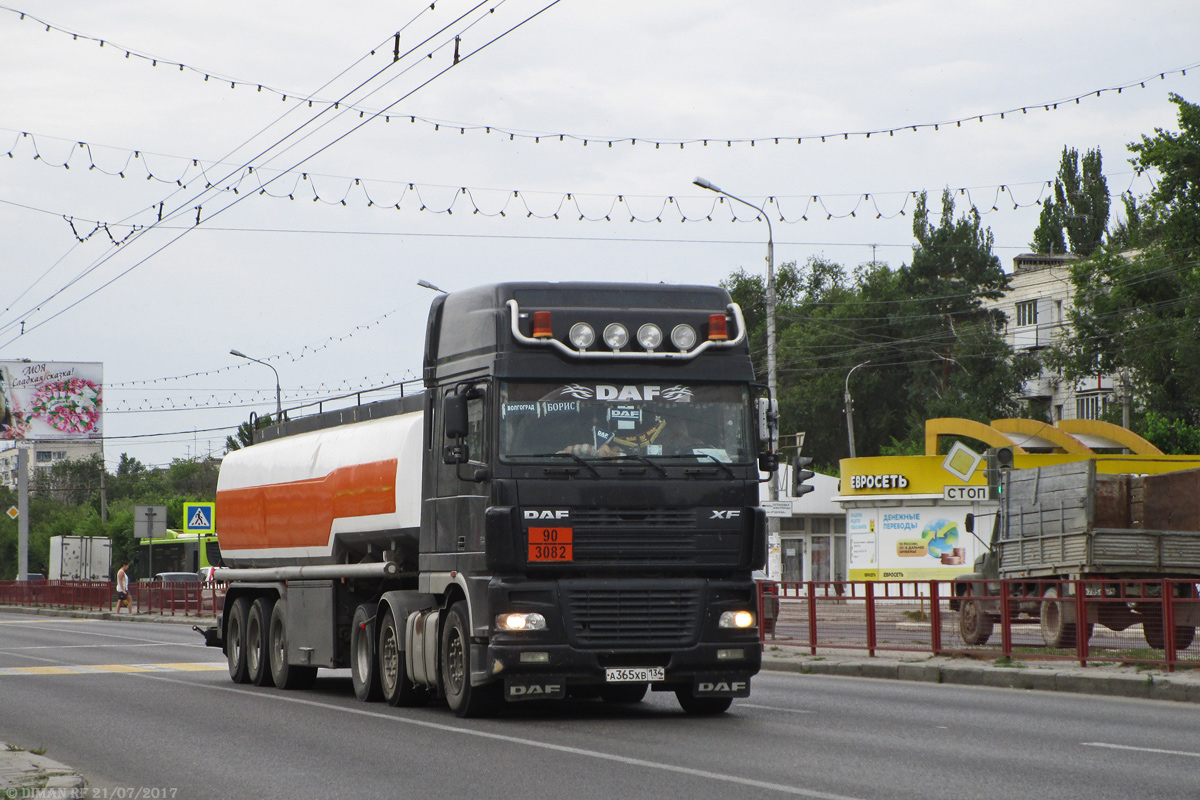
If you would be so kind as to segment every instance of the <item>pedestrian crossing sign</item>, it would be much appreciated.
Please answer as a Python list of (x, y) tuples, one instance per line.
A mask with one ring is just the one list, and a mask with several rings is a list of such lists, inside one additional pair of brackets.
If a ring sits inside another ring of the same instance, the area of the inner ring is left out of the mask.
[(194, 533), (215, 533), (215, 503), (209, 502), (194, 502), (192, 503), (184, 503), (183, 510), (183, 528), (185, 532)]

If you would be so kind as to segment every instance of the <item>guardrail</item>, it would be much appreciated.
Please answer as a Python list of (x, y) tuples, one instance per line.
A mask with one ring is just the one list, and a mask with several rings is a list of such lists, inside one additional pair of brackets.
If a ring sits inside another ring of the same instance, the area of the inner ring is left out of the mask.
[(777, 644), (808, 648), (813, 655), (820, 649), (915, 652), (993, 658), (1143, 664), (1165, 667), (1169, 672), (1179, 666), (1200, 667), (1200, 644), (1194, 633), (1200, 622), (1200, 602), (1194, 582), (1167, 580), (1131, 581), (1100, 580), (1013, 580), (1003, 581), (841, 582), (759, 582), (760, 636), (765, 645)]
[[(0, 604), (53, 608), (104, 611), (116, 612), (116, 585), (110, 581), (1, 581), (0, 586)], [(226, 586), (220, 583), (146, 582), (133, 582), (130, 586), (133, 613), (192, 616), (211, 616), (223, 610)]]

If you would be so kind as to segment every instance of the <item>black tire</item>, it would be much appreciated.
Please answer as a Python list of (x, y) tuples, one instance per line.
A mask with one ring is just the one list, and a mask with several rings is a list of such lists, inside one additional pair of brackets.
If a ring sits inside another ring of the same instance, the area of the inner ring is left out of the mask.
[(238, 597), (233, 603), (226, 618), (225, 648), (227, 656), (229, 674), (234, 683), (249, 683), (246, 654), (246, 622), (250, 607), (250, 599), (243, 597)]
[(309, 689), (316, 680), (317, 667), (294, 665), (289, 664), (287, 655), (288, 645), (286, 622), (287, 616), (287, 602), (281, 599), (276, 602), (272, 608), (268, 632), (269, 652), (269, 663), (272, 681), (278, 689)]
[(471, 642), (468, 607), (465, 601), (459, 601), (450, 607), (443, 624), (440, 649), (440, 675), (444, 695), (450, 708), (459, 718), (484, 717), (495, 709), (497, 696), (496, 689), (498, 685), (471, 686)]
[[(1162, 622), (1158, 620), (1148, 620), (1143, 622), (1143, 630), (1147, 645), (1154, 649), (1165, 650), (1165, 639)], [(1176, 651), (1185, 650), (1193, 643), (1195, 636), (1195, 626), (1175, 626), (1175, 645)]]
[(1065, 649), (1075, 648), (1077, 641), (1077, 623), (1066, 623), (1063, 605), (1070, 600), (1059, 600), (1059, 587), (1052, 586), (1045, 589), (1040, 608), (1040, 627), (1043, 640), (1047, 647)]
[(994, 631), (994, 619), (984, 611), (981, 601), (967, 598), (962, 600), (959, 612), (959, 627), (961, 636), (967, 645), (982, 645), (987, 643)]
[(359, 605), (354, 612), (351, 630), (350, 657), (353, 689), (358, 699), (365, 702), (377, 702), (384, 699), (380, 679), (379, 662), (374, 644), (374, 620), (378, 605)]
[(266, 686), (271, 680), (269, 665), (270, 651), (269, 637), (270, 619), (275, 597), (258, 597), (251, 606), (246, 621), (246, 653), (245, 657), (248, 681), (256, 686)]
[(409, 707), (422, 705), (428, 700), (428, 693), (425, 688), (416, 686), (410, 679), (407, 671), (403, 646), (403, 633), (399, 628), (391, 610), (385, 612), (379, 630), (376, 673), (380, 687), (381, 696), (392, 706)]
[(729, 709), (732, 703), (732, 698), (726, 697), (708, 697), (698, 698), (694, 696), (690, 690), (681, 689), (676, 691), (677, 700), (682, 708), (687, 714), (695, 716), (709, 716), (723, 713)]
[(617, 684), (603, 686), (599, 692), (601, 698), (604, 702), (614, 704), (637, 704), (643, 700), (649, 689), (649, 683), (632, 683), (630, 684)]

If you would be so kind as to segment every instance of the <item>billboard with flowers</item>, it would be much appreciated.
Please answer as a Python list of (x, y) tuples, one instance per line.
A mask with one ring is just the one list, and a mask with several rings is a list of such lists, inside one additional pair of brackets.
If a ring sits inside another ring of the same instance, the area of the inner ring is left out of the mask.
[(67, 362), (0, 361), (0, 439), (52, 440), (102, 438), (102, 364), (91, 362), (77, 363)]

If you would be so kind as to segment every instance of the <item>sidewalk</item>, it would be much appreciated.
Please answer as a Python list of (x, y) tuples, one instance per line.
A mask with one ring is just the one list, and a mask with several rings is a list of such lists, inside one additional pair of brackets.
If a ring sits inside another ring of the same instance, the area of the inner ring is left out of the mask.
[(1200, 703), (1200, 670), (1182, 670), (1174, 672), (1103, 663), (1083, 667), (1071, 662), (1032, 660), (1026, 661), (976, 660), (964, 657), (933, 656), (928, 654), (887, 652), (871, 657), (865, 651), (825, 650), (811, 656), (810, 649), (768, 644), (763, 656), (763, 670), (805, 674), (892, 679), (958, 685), (1062, 692)]

